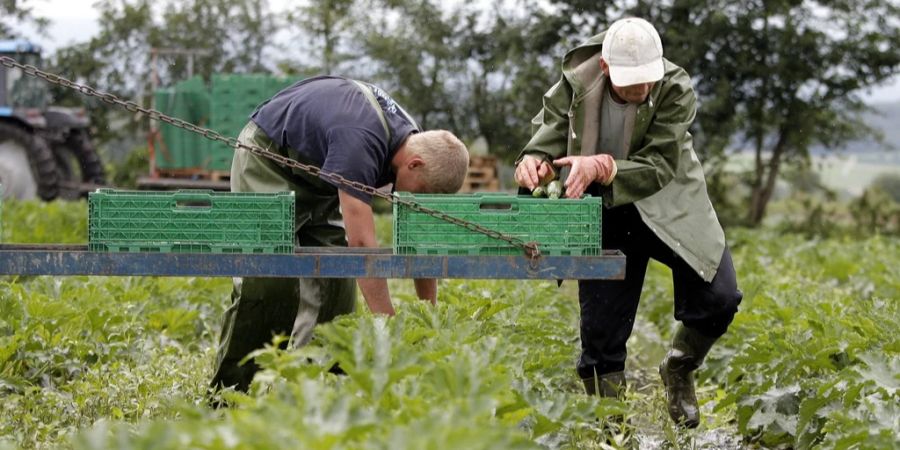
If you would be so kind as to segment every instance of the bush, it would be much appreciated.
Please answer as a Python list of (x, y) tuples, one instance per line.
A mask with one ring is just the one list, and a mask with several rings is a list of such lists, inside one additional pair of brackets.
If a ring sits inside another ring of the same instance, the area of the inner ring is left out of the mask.
[(770, 215), (778, 217), (776, 228), (783, 232), (804, 234), (808, 237), (828, 237), (850, 235), (858, 237), (876, 234), (887, 235), (900, 235), (900, 203), (895, 202), (884, 192), (875, 188), (867, 190), (858, 198), (845, 203), (803, 193), (796, 194), (790, 198), (773, 204), (770, 209)]
[(884, 173), (886, 174), (879, 175), (871, 184), (870, 188), (875, 188), (887, 194), (895, 202), (900, 203), (900, 174), (894, 174)]
[(137, 185), (137, 179), (139, 176), (147, 173), (149, 166), (149, 149), (145, 146), (141, 146), (133, 149), (122, 162), (107, 168), (109, 175), (108, 179), (113, 186), (124, 189), (134, 189)]

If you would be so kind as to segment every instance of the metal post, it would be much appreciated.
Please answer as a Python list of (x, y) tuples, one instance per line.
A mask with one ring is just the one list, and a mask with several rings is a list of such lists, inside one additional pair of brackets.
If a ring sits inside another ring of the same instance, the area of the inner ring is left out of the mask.
[[(155, 143), (157, 136), (158, 129), (155, 120), (151, 119), (150, 122), (148, 140), (149, 165), (150, 177), (156, 179), (159, 175), (157, 170), (155, 154)], [(157, 70), (158, 60), (158, 52), (156, 48), (151, 48), (151, 92), (150, 99), (151, 109), (157, 110), (155, 102), (155, 93), (158, 87), (159, 79)]]

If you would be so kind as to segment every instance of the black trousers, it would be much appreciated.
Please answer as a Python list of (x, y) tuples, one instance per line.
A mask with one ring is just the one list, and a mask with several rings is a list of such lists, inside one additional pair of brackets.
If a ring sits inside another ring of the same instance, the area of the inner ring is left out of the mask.
[(580, 327), (582, 351), (577, 367), (578, 375), (583, 378), (624, 370), (627, 353), (626, 342), (632, 331), (649, 259), (653, 258), (671, 268), (674, 287), (674, 316), (686, 326), (710, 337), (718, 337), (725, 333), (736, 312), (743, 295), (737, 288), (735, 271), (729, 250), (725, 249), (716, 275), (711, 282), (706, 282), (682, 259), (678, 256), (645, 225), (635, 206), (630, 204), (603, 210), (602, 244), (604, 248), (619, 249), (626, 255), (626, 272), (624, 280), (579, 280), (579, 297), (581, 313)]

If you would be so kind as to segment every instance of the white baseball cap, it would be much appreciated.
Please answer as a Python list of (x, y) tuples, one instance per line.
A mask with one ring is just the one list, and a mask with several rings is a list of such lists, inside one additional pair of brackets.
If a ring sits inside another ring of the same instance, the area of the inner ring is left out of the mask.
[(663, 49), (659, 35), (653, 26), (644, 19), (636, 18), (625, 18), (614, 22), (607, 31), (603, 42), (601, 55), (608, 65), (611, 79), (615, 86), (625, 86), (658, 81), (664, 77)]

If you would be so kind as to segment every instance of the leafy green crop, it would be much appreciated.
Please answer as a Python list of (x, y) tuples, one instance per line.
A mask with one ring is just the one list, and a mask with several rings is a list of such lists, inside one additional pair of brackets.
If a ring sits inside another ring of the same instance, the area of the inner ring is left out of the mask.
[(82, 243), (87, 243), (88, 238), (87, 229), (87, 205), (85, 201), (73, 202), (57, 202), (18, 201), (11, 199), (3, 199), (3, 205), (2, 218), (3, 224), (0, 242), (5, 243), (61, 243), (65, 244)]
[[(710, 365), (721, 368), (716, 377), (728, 394), (716, 407), (736, 406), (739, 431), (766, 445), (788, 445), (799, 448), (809, 448), (821, 445), (836, 447), (889, 448), (898, 444), (896, 430), (900, 429), (900, 339), (900, 244), (897, 240), (876, 237), (863, 241), (802, 241), (794, 236), (772, 236), (756, 233), (741, 236), (737, 245), (742, 255), (742, 282), (749, 295), (723, 344), (730, 352)], [(760, 246), (764, 241), (775, 241), (778, 245)]]
[[(739, 315), (698, 374), (703, 421), (698, 431), (680, 431), (668, 420), (656, 368), (674, 329), (670, 272), (658, 263), (651, 266), (629, 351), (629, 398), (623, 402), (584, 397), (573, 367), (579, 352), (577, 283), (464, 280), (442, 281), (436, 308), (416, 299), (409, 280), (390, 281), (398, 313), (394, 318), (377, 317), (362, 311), (317, 328), (313, 343), (299, 350), (279, 350), (279, 338), (254, 356), (263, 367), (249, 394), (223, 393), (231, 408), (209, 409), (207, 391), (222, 313), (229, 303), (230, 279), (106, 277), (8, 277), (0, 280), (0, 448), (151, 449), (216, 448), (256, 449), (303, 448), (341, 449), (616, 448), (627, 444), (625, 434), (633, 432), (639, 448), (738, 448), (746, 446), (809, 448), (891, 448), (900, 445), (894, 431), (899, 428), (900, 336), (900, 240), (884, 237), (805, 240), (800, 235), (738, 230), (729, 236), (744, 298)], [(86, 213), (83, 202), (48, 207), (22, 202), (4, 212), (7, 233), (18, 242), (83, 242), (82, 231), (67, 226)], [(390, 243), (390, 219), (379, 217), (377, 222), (381, 243)], [(605, 428), (608, 417), (625, 414), (630, 425)], [(337, 376), (327, 370), (336, 364), (347, 374)]]
[(228, 285), (222, 280), (159, 278), (94, 278), (74, 277), (62, 279), (40, 277), (0, 283), (0, 434), (26, 446), (58, 440), (65, 433), (89, 426), (99, 419), (139, 420), (143, 418), (176, 416), (172, 405), (187, 401), (201, 401), (205, 381), (203, 374), (209, 364), (215, 324), (220, 316)]

